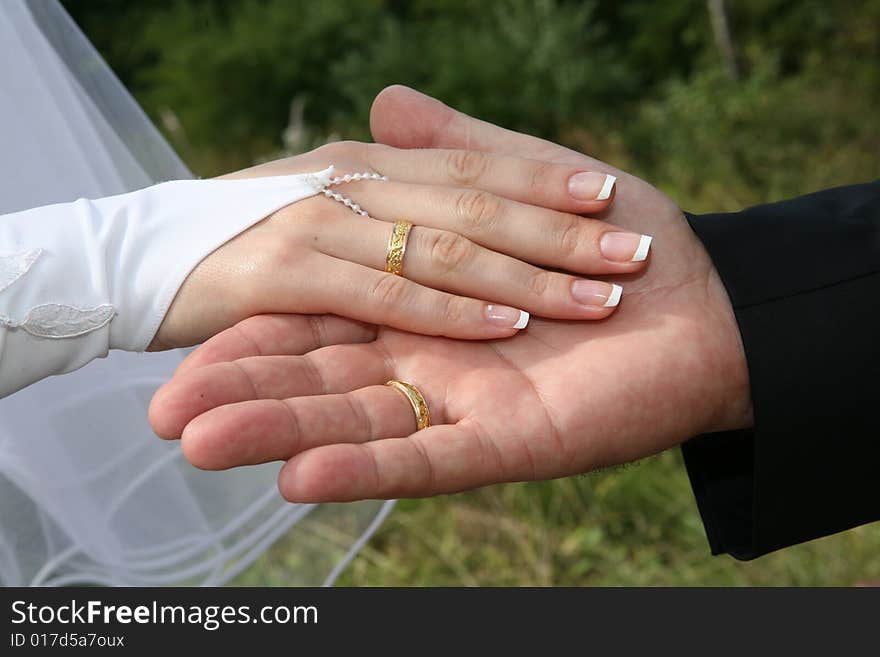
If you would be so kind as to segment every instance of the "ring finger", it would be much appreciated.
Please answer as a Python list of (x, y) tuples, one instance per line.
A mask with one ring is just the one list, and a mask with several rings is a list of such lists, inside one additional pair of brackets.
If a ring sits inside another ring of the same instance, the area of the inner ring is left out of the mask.
[[(600, 319), (609, 315), (620, 300), (621, 289), (619, 285), (548, 271), (483, 247), (456, 233), (422, 226), (414, 226), (409, 233), (404, 258), (403, 276), (425, 286), (492, 302), (507, 304), (545, 317), (564, 319)], [(394, 226), (388, 222), (361, 218), (351, 215), (326, 224), (321, 230), (317, 248), (327, 255), (348, 260), (379, 270), (384, 270), (387, 249)]]

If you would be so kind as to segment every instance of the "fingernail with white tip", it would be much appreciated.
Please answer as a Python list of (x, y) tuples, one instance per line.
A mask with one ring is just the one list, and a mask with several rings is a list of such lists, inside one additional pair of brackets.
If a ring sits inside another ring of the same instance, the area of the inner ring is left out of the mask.
[(610, 196), (616, 182), (616, 177), (607, 173), (605, 181), (602, 188), (596, 198), (596, 200), (602, 201), (603, 200), (607, 200)]
[(619, 304), (622, 294), (622, 286), (616, 284), (612, 284), (612, 291), (604, 305), (604, 307), (615, 307)]
[(637, 262), (644, 261), (647, 257), (653, 237), (646, 235), (642, 235), (637, 249), (632, 259), (633, 262)]
[(507, 328), (522, 329), (526, 327), (529, 322), (530, 316), (528, 312), (510, 307), (495, 305), (487, 305), (485, 311), (487, 319), (493, 324)]
[(613, 175), (594, 172), (582, 172), (574, 175), (569, 179), (568, 188), (569, 194), (578, 201), (599, 201), (606, 200), (610, 197), (614, 187), (616, 179)]
[(527, 325), (529, 321), (530, 317), (529, 313), (525, 311), (520, 311), (520, 315), (519, 319), (514, 326), (515, 329), (524, 329)]
[(640, 235), (635, 233), (613, 232), (603, 234), (599, 245), (601, 253), (606, 259), (616, 262), (640, 262), (646, 259), (651, 245), (652, 237), (647, 235)]
[(622, 290), (620, 285), (584, 279), (577, 279), (572, 283), (571, 290), (571, 294), (575, 301), (583, 305), (598, 308), (605, 308), (614, 307), (618, 305), (620, 301)]

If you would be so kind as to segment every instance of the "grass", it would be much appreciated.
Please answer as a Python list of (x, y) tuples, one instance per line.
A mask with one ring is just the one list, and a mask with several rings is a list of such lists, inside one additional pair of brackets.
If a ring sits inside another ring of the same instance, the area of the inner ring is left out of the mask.
[[(502, 485), (456, 495), (430, 499), (401, 501), (378, 533), (343, 574), (338, 584), (356, 586), (615, 586), (643, 585), (742, 586), (845, 586), (880, 578), (880, 524), (870, 525), (771, 554), (750, 562), (739, 562), (727, 556), (711, 557), (679, 452), (675, 450), (633, 465), (556, 481)], [(299, 583), (297, 553), (300, 548), (295, 533), (279, 541), (235, 583), (288, 586)]]

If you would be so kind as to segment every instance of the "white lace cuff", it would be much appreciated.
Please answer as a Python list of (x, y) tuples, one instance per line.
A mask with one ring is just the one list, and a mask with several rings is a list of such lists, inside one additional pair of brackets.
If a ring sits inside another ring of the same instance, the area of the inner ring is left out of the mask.
[(114, 349), (142, 351), (150, 344), (183, 281), (203, 258), (239, 233), (288, 204), (313, 196), (329, 184), (333, 167), (317, 173), (234, 180), (188, 180), (167, 182), (123, 195), (41, 207), (0, 217), (0, 395), (6, 395), (46, 376), (71, 371)]

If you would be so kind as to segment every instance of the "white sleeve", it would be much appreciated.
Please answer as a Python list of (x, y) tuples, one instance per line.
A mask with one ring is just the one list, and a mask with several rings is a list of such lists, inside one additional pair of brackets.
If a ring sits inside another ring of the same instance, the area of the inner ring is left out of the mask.
[(318, 173), (235, 180), (188, 180), (168, 182), (118, 196), (41, 207), (0, 217), (0, 396), (7, 395), (49, 375), (72, 371), (114, 349), (142, 351), (149, 346), (183, 281), (204, 257), (244, 230), (288, 204), (313, 196), (329, 184), (332, 167)]

